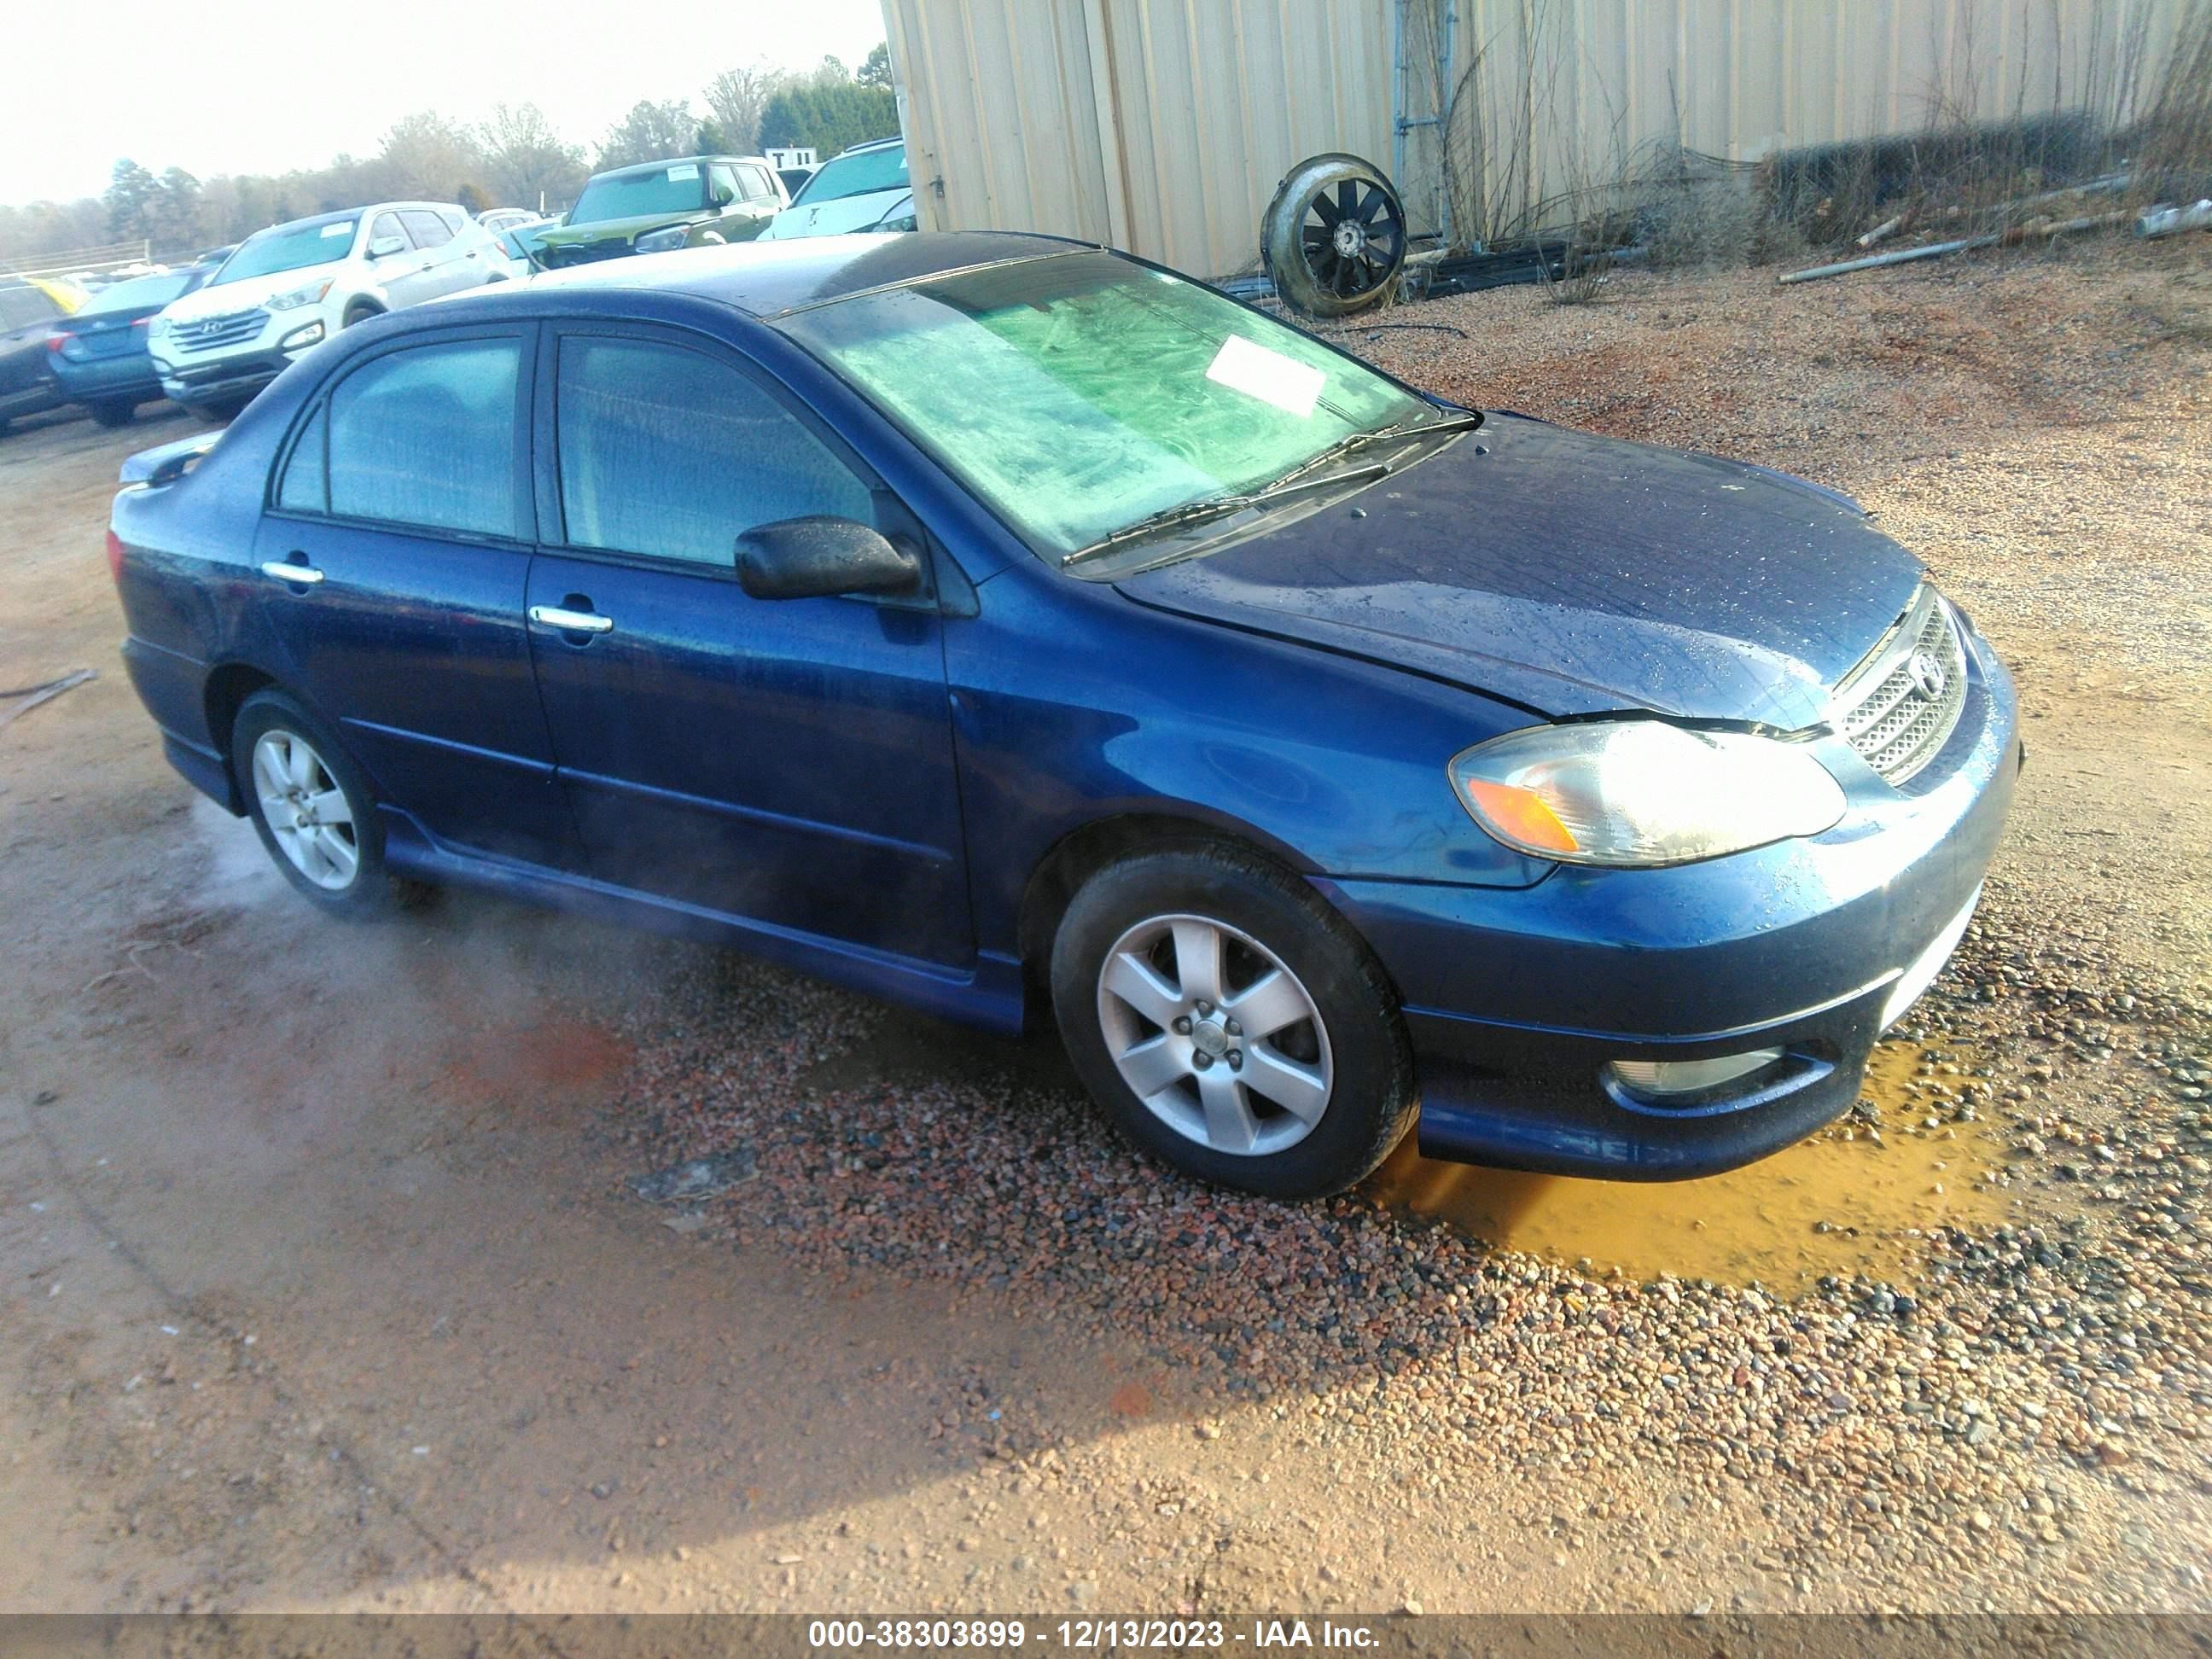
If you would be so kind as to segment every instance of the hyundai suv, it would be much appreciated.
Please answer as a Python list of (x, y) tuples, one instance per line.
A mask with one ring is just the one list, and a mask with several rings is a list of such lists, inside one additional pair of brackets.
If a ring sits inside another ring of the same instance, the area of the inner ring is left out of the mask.
[(298, 220), (259, 232), (239, 246), (205, 286), (170, 305), (149, 327), (149, 347), (164, 393), (204, 419), (234, 415), (296, 357), (343, 327), (432, 298), (507, 278), (506, 262), (492, 236), (456, 204), (397, 201)]

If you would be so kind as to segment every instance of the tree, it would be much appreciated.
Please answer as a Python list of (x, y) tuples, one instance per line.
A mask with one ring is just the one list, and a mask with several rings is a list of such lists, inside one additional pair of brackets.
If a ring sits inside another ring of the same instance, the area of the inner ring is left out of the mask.
[(869, 52), (854, 77), (860, 86), (890, 90), (893, 86), (893, 74), (887, 42), (879, 42)]
[(697, 119), (684, 100), (654, 101), (641, 100), (602, 141), (597, 167), (601, 170), (694, 154), (690, 146), (697, 135)]
[(518, 106), (497, 105), (478, 134), (488, 179), (495, 192), (507, 204), (523, 206), (566, 205), (580, 191), (586, 174), (582, 149), (562, 142), (536, 104), (526, 102)]
[(895, 94), (883, 88), (863, 87), (849, 80), (834, 82), (821, 79), (782, 88), (770, 100), (763, 115), (760, 131), (761, 144), (767, 147), (811, 146), (825, 160), (853, 144), (896, 135), (899, 130)]
[(386, 133), (376, 161), (382, 178), (375, 194), (453, 201), (463, 183), (483, 171), (484, 157), (474, 136), (466, 127), (427, 110), (402, 118)]
[(149, 233), (158, 249), (173, 252), (190, 252), (205, 242), (201, 181), (181, 167), (171, 166), (162, 173), (156, 192), (149, 203)]
[(152, 208), (160, 189), (159, 182), (149, 170), (126, 157), (115, 161), (109, 186), (104, 196), (110, 234), (118, 237), (145, 237), (152, 235)]
[(787, 76), (758, 59), (751, 65), (724, 70), (707, 84), (703, 95), (714, 124), (720, 129), (729, 150), (750, 155), (759, 148), (762, 115), (769, 100), (785, 82)]

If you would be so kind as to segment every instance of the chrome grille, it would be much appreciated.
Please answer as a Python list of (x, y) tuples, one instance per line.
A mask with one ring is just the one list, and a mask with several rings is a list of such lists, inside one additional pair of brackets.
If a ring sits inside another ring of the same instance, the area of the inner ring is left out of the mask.
[(240, 344), (257, 337), (266, 323), (268, 313), (258, 307), (240, 312), (172, 323), (169, 343), (179, 352), (194, 352)]
[(1964, 708), (1967, 687), (1964, 643), (1948, 607), (1932, 588), (1923, 586), (1903, 617), (1838, 687), (1832, 698), (1838, 727), (1869, 766), (1894, 787), (1904, 783), (1930, 763), (1955, 729)]

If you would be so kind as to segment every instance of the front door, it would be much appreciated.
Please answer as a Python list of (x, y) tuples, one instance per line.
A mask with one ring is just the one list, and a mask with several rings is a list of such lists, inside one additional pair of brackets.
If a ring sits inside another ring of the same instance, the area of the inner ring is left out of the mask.
[(537, 442), (545, 532), (529, 581), (532, 649), (556, 755), (593, 872), (603, 880), (729, 916), (948, 965), (974, 955), (939, 618), (933, 599), (753, 599), (735, 580), (734, 539), (748, 527), (817, 514), (901, 530), (900, 509), (830, 434), (801, 418), (766, 380), (720, 350), (675, 334), (594, 332), (562, 332), (543, 359), (554, 395), (540, 397)]
[(255, 555), (262, 605), (289, 659), (283, 676), (337, 728), (385, 800), (453, 848), (571, 868), (579, 861), (536, 688), (524, 615), (531, 545), (525, 410), (535, 331), (526, 327), (446, 334), (366, 357), (319, 399), (292, 439), (271, 511), (262, 520)]

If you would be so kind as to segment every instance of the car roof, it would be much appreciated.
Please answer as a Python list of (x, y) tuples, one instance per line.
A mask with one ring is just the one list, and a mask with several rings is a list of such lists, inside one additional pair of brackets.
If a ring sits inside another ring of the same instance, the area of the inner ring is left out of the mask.
[(609, 169), (592, 174), (587, 183), (604, 179), (654, 172), (672, 167), (685, 165), (703, 165), (719, 162), (750, 162), (765, 166), (769, 165), (764, 156), (714, 154), (671, 157)]
[(902, 136), (894, 135), (887, 137), (861, 142), (847, 147), (837, 153), (840, 156), (858, 152), (874, 150), (891, 146), (902, 144), (904, 141)]
[(693, 295), (715, 301), (763, 319), (876, 289), (900, 285), (957, 270), (1089, 249), (1096, 245), (1035, 234), (1003, 232), (907, 233), (817, 237), (745, 243), (604, 261), (543, 273), (520, 287), (528, 295), (642, 291)]
[(361, 206), (289, 220), (266, 227), (244, 239), (248, 240), (271, 232), (307, 228), (359, 219), (382, 211), (398, 210), (440, 210), (457, 207), (455, 204), (414, 200), (396, 200), (365, 204)]

